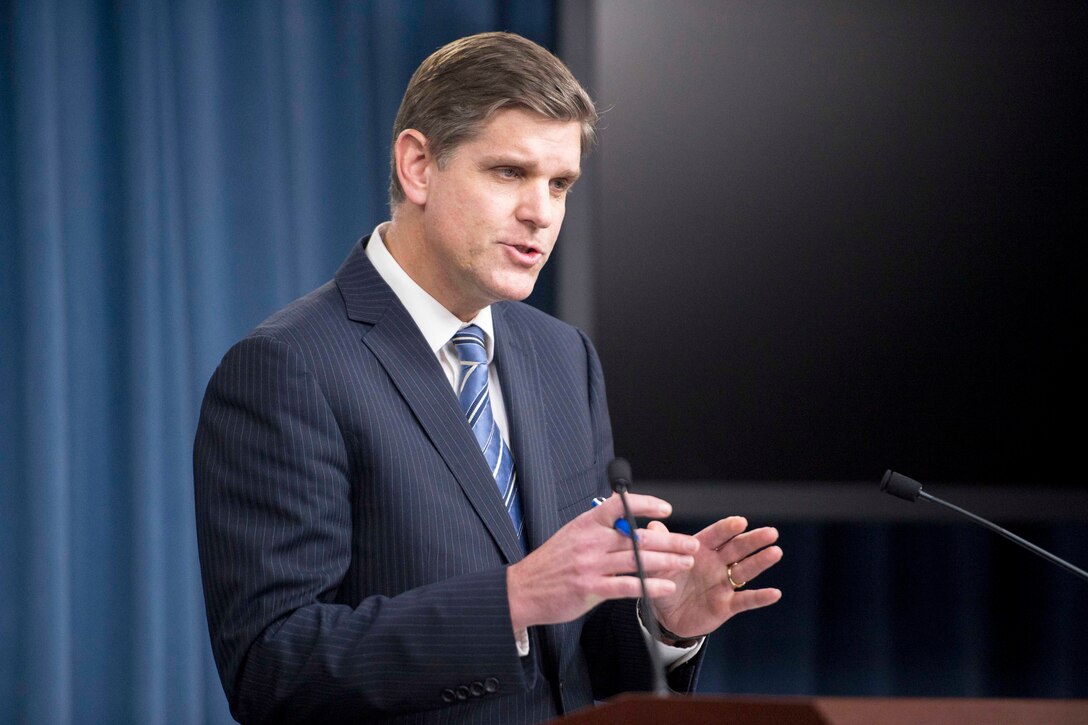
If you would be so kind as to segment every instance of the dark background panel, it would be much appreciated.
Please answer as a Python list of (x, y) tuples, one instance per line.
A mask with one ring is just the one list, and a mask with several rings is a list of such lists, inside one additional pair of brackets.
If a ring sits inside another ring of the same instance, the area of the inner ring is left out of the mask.
[(1085, 387), (1077, 356), (1086, 327), (1079, 296), (1088, 185), (1085, 132), (1088, 106), (1088, 7), (1081, 3), (839, 3), (601, 2), (596, 21), (596, 96), (606, 111), (597, 165), (600, 194), (597, 223), (596, 340), (606, 371), (618, 453), (632, 458), (637, 477), (657, 479), (778, 480), (877, 480), (889, 466), (925, 481), (1081, 486), (1075, 466), (1079, 440), (1075, 421), (1085, 405)]
[[(972, 524), (957, 522), (885, 524), (791, 522), (778, 526), (786, 557), (751, 586), (780, 587), (784, 597), (772, 607), (739, 615), (710, 636), (698, 690), (705, 693), (842, 696), (1088, 698), (1088, 631), (1080, 624), (1088, 614), (1088, 589), (1083, 581)], [(1020, 526), (1022, 534), (1065, 558), (1075, 560), (1088, 544), (1088, 526), (1081, 524)], [(694, 533), (711, 521), (689, 517), (673, 522), (674, 529)]]

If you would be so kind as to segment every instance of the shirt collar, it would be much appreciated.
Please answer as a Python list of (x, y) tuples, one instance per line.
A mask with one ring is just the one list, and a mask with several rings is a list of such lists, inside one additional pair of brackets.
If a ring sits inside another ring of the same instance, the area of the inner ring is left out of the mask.
[(384, 222), (375, 228), (366, 247), (366, 254), (378, 273), (394, 292), (420, 330), (433, 353), (437, 354), (448, 344), (455, 333), (468, 324), (474, 324), (482, 328), (489, 363), (494, 358), (494, 328), (491, 307), (487, 306), (469, 323), (463, 322), (444, 307), (410, 277), (387, 249), (380, 234), (389, 222)]

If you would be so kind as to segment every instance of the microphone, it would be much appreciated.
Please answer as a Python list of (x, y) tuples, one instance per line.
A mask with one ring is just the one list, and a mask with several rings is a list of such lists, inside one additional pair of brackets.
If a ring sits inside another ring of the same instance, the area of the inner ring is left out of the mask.
[(929, 494), (922, 490), (922, 484), (915, 480), (887, 469), (881, 482), (881, 490), (905, 500), (913, 502), (920, 498), (942, 505), (1018, 544), (1035, 554), (1063, 568), (1082, 579), (1088, 582), (1088, 573), (1056, 556), (997, 525), (983, 518)]
[(622, 458), (615, 458), (608, 464), (608, 475), (611, 487), (614, 492), (625, 495), (631, 483), (631, 467), (628, 461)]
[[(637, 526), (626, 499), (626, 494), (631, 482), (631, 466), (624, 458), (615, 458), (608, 464), (607, 471), (611, 489), (620, 496), (624, 511), (624, 517), (631, 532), (631, 539), (638, 578), (640, 582), (643, 600), (649, 604), (645, 573), (642, 564), (636, 531)], [(654, 643), (650, 643), (647, 648), (653, 669), (654, 695), (667, 696), (669, 692), (665, 676), (665, 668)], [(655, 642), (660, 641), (661, 633), (656, 619), (651, 612), (644, 624)]]

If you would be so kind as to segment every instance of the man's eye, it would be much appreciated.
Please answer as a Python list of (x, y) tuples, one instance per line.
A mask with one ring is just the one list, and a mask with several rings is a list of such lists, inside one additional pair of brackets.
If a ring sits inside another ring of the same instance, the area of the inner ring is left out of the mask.
[(566, 193), (570, 191), (572, 185), (567, 179), (557, 179), (552, 182), (552, 189), (557, 192)]
[(498, 167), (497, 172), (501, 178), (508, 179), (516, 179), (520, 177), (520, 173), (519, 170), (512, 167)]

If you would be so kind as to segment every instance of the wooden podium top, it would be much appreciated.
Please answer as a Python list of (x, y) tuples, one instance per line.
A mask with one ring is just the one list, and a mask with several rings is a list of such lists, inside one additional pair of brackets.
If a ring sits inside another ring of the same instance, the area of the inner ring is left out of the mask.
[(766, 697), (747, 696), (717, 697), (682, 695), (663, 697), (645, 694), (626, 694), (554, 721), (556, 725), (595, 725), (609, 723), (628, 725), (667, 725), (678, 722), (684, 725), (722, 724), (739, 725), (938, 725), (1088, 725), (1088, 700), (1020, 699), (986, 698)]

